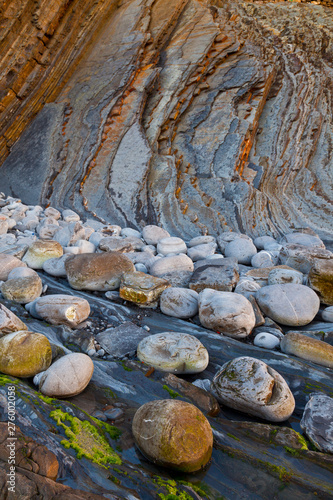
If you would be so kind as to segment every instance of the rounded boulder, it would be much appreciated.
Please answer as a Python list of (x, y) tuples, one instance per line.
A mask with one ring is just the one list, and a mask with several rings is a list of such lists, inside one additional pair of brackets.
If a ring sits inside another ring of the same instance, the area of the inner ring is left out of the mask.
[(75, 396), (83, 391), (89, 383), (93, 374), (94, 368), (93, 362), (88, 355), (80, 353), (72, 353), (62, 357), (55, 362), (45, 371), (34, 378), (34, 382), (38, 387), (40, 392), (45, 395), (50, 397), (63, 398)]
[(283, 284), (269, 285), (261, 288), (256, 295), (256, 299), (262, 311), (274, 321), (283, 325), (292, 326), (301, 326), (306, 325), (312, 321), (318, 312), (320, 306), (320, 302), (316, 293), (308, 287), (300, 284), (288, 283), (290, 284)]
[(27, 331), (17, 331), (0, 338), (0, 372), (16, 377), (28, 378), (34, 376), (38, 373), (45, 370), (50, 366), (52, 359), (52, 355), (51, 346), (48, 340), (44, 335)]
[(136, 413), (133, 420), (132, 429), (136, 444), (145, 457), (155, 464), (185, 472), (193, 472), (198, 471), (207, 465), (211, 457), (213, 442), (213, 434), (209, 423), (205, 416), (193, 405), (182, 401), (164, 400), (149, 402), (139, 408)]

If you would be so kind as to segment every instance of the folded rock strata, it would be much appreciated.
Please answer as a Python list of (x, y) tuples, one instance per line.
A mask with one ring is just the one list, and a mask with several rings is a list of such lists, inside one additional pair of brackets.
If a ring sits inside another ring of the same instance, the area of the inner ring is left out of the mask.
[(135, 227), (158, 222), (173, 235), (188, 239), (201, 233), (215, 234), (228, 227), (253, 235), (289, 233), (292, 228), (311, 226), (323, 240), (332, 242), (332, 173), (330, 166), (332, 135), (332, 52), (333, 12), (326, 0), (319, 5), (291, 2), (246, 2), (211, 0), (124, 0), (116, 10), (113, 0), (92, 2), (88, 0), (82, 9), (76, 7), (79, 1), (51, 3), (33, 7), (27, 2), (6, 4), (2, 9), (5, 24), (0, 63), (3, 88), (0, 121), (2, 125), (0, 151), (3, 160), (1, 189), (21, 197), (27, 203), (51, 204), (58, 208), (73, 208), (77, 213), (91, 217), (95, 214), (116, 224)]

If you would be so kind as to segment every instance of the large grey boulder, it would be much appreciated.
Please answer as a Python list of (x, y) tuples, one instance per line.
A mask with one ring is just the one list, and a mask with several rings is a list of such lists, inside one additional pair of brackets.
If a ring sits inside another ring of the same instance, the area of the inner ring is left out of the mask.
[(256, 298), (260, 307), (265, 314), (278, 323), (290, 326), (302, 326), (311, 322), (318, 312), (320, 304), (319, 299), (315, 292), (308, 287), (298, 284), (278, 284), (276, 285), (269, 285), (261, 288), (256, 294)]
[(206, 288), (199, 295), (199, 316), (201, 324), (205, 327), (224, 334), (224, 335), (235, 338), (244, 338), (250, 334), (255, 325), (255, 315), (251, 303), (242, 295), (229, 292), (222, 292)]

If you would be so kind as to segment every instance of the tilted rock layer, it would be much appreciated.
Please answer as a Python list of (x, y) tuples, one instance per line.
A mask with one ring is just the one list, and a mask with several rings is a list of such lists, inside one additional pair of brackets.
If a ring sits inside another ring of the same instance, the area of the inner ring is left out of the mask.
[[(252, 236), (285, 233), (291, 228), (310, 226), (325, 240), (333, 241), (331, 219), (333, 194), (330, 161), (333, 140), (332, 111), (333, 10), (326, 1), (319, 5), (291, 2), (242, 2), (234, 0), (134, 0), (85, 2), (84, 9), (76, 8), (78, 2), (50, 1), (45, 7), (42, 0), (33, 7), (26, 0), (20, 8), (12, 1), (3, 11), (7, 29), (1, 42), (3, 46), (0, 68), (5, 90), (2, 96), (2, 158), (8, 155), (1, 169), (1, 189), (30, 203), (50, 204), (55, 207), (70, 207), (89, 217), (93, 214), (121, 225), (138, 227), (146, 223), (160, 223), (173, 235), (189, 238), (205, 232), (213, 234), (232, 227)], [(39, 109), (37, 117), (29, 124)]]

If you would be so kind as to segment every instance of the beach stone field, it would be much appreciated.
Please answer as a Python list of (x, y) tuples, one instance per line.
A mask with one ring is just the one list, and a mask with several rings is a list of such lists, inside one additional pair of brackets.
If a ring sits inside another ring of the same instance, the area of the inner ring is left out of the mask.
[[(333, 255), (317, 234), (305, 227), (275, 239), (268, 234), (254, 239), (234, 231), (199, 235), (187, 241), (156, 225), (146, 225), (139, 230), (96, 218), (83, 220), (75, 211), (27, 204), (1, 193), (0, 204), (0, 407), (5, 419), (5, 389), (14, 384), (17, 395), (17, 431), (31, 445), (28, 458), (20, 457), (21, 495), (44, 491), (44, 498), (52, 498), (50, 480), (58, 494), (68, 498), (155, 498), (170, 499), (267, 498), (272, 490), (271, 498), (333, 498)], [(59, 485), (53, 480), (68, 477), (69, 470), (83, 491), (76, 497), (66, 479)], [(32, 449), (44, 446), (45, 462)], [(4, 445), (8, 430), (2, 428), (0, 450)], [(32, 486), (29, 473), (40, 478)], [(49, 471), (43, 472), (43, 464), (50, 463)], [(98, 475), (98, 487), (92, 487)]]

